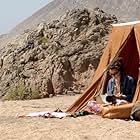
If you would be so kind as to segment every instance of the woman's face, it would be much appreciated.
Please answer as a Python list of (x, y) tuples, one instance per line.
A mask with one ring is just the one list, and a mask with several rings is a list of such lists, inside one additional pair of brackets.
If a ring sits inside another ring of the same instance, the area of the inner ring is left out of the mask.
[(116, 69), (110, 69), (109, 72), (110, 75), (115, 78), (115, 79), (120, 78), (120, 71), (119, 71)]

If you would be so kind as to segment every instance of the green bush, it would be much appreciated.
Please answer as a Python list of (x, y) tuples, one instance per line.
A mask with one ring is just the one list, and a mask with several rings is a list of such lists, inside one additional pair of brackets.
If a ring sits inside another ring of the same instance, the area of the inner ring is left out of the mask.
[(40, 93), (38, 87), (31, 87), (31, 99), (37, 99), (41, 98), (40, 95)]
[(42, 44), (46, 44), (48, 42), (48, 38), (46, 37), (40, 37), (38, 40), (38, 44), (41, 45)]
[(39, 90), (37, 86), (35, 86), (37, 87), (33, 86), (29, 88), (30, 87), (25, 87), (24, 83), (20, 83), (15, 86), (9, 89), (9, 91), (3, 99), (6, 100), (22, 100), (33, 99), (37, 99), (41, 98)]
[(17, 86), (13, 87), (10, 88), (9, 91), (4, 98), (4, 100), (24, 100), (25, 96), (24, 98), (25, 88), (25, 87), (23, 83), (18, 84)]

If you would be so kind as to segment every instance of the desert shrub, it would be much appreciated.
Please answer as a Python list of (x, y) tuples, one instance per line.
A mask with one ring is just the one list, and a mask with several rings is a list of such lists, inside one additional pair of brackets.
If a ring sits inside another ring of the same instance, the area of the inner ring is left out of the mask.
[(25, 94), (24, 90), (25, 92), (25, 87), (23, 83), (20, 83), (15, 86), (10, 88), (8, 93), (4, 96), (4, 100), (24, 100), (25, 98), (24, 92)]
[(8, 93), (5, 95), (3, 99), (6, 100), (26, 100), (37, 99), (41, 98), (39, 90), (37, 86), (27, 87), (25, 87), (24, 83), (21, 82), (19, 83), (15, 86), (10, 88)]
[(46, 37), (40, 37), (38, 40), (38, 45), (45, 44), (48, 42), (48, 38)]
[(36, 86), (32, 86), (31, 89), (31, 99), (37, 99), (41, 98), (39, 88)]

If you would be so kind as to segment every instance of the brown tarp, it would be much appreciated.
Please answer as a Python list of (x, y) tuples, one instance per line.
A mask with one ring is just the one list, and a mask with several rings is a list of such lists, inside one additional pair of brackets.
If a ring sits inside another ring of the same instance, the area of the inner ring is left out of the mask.
[(101, 89), (103, 89), (103, 92), (106, 92), (106, 88), (109, 77), (106, 73), (106, 70), (109, 64), (117, 57), (122, 57), (123, 59), (125, 69), (127, 74), (132, 76), (133, 77), (134, 77), (137, 82), (137, 85), (133, 102), (135, 102), (138, 100), (140, 100), (140, 75), (139, 70), (140, 50), (140, 22), (131, 22), (133, 23), (119, 24), (113, 25), (112, 33), (111, 33), (109, 37), (109, 41), (107, 47), (106, 47), (102, 56), (100, 62), (93, 78), (92, 84), (89, 87), (81, 96), (81, 97), (72, 104), (67, 110), (67, 112), (74, 112), (84, 110), (82, 109), (86, 106), (87, 102), (101, 92)]

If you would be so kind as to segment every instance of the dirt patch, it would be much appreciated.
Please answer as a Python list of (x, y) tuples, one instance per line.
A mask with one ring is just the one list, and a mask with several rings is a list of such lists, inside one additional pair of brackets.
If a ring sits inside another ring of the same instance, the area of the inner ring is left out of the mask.
[(61, 140), (98, 140), (103, 140), (101, 139), (107, 140), (111, 139), (118, 140), (139, 140), (140, 136), (139, 130), (140, 124), (139, 122), (131, 121), (104, 119), (99, 116), (93, 115), (84, 116), (75, 118), (71, 118), (69, 117), (61, 119), (53, 118), (48, 119), (40, 118), (22, 118), (18, 119), (15, 117), (16, 113), (24, 114), (32, 112), (43, 111), (52, 111), (56, 109), (58, 107), (65, 111), (71, 103), (75, 101), (79, 96), (58, 96), (60, 97), (55, 97), (46, 99), (26, 101), (6, 101), (4, 102), (0, 101), (0, 137), (1, 140), (8, 140), (6, 139), (15, 140), (20, 140), (18, 139), (25, 140), (29, 139), (32, 140)]

